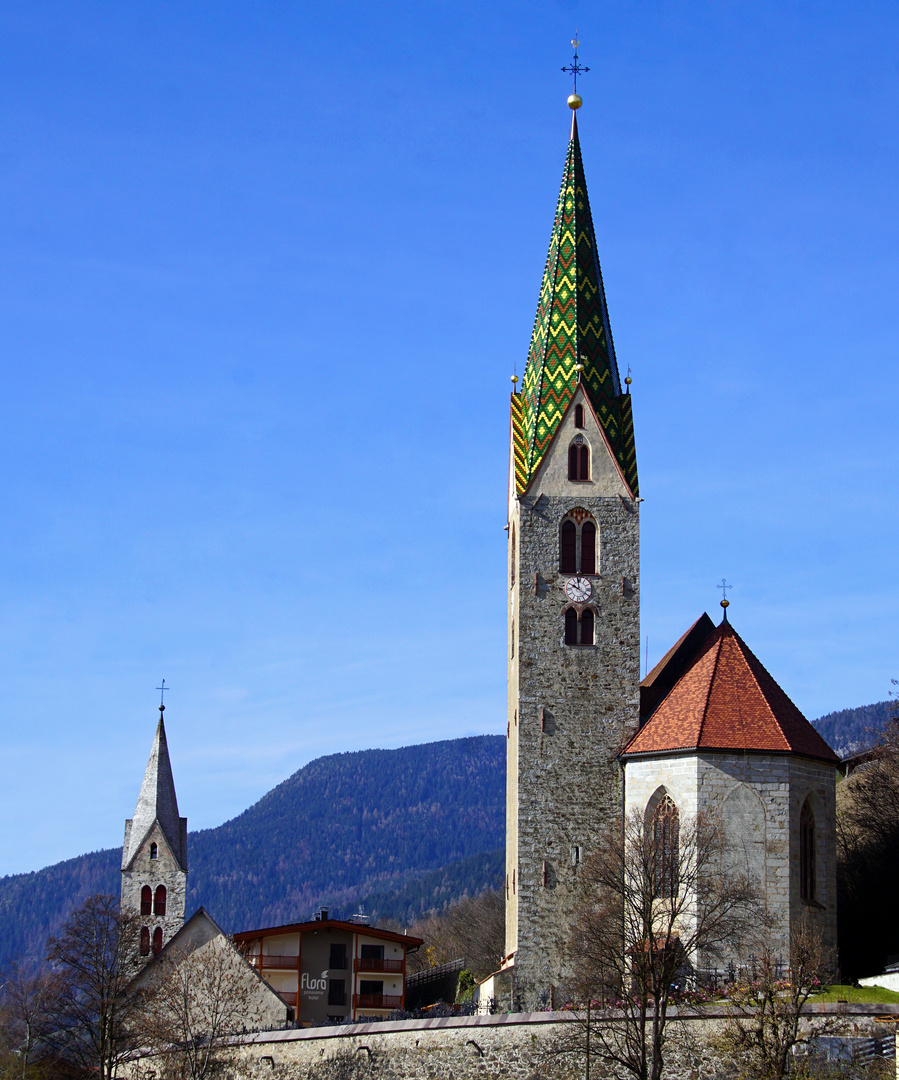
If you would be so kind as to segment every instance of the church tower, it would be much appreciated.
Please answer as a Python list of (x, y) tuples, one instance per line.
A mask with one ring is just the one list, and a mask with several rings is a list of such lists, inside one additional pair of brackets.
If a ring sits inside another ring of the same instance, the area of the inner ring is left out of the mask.
[[(597, 847), (609, 825), (622, 815), (622, 779), (616, 757), (639, 723), (639, 530), (638, 484), (629, 385), (622, 389), (617, 367), (580, 150), (575, 113), (522, 389), (511, 396), (511, 458), (508, 520), (509, 549), (506, 895), (506, 956), (500, 983), (513, 1008), (531, 1009), (558, 999), (570, 974), (566, 952), (578, 891), (579, 864)], [(568, 102), (574, 110), (582, 103), (575, 94)]]
[(139, 917), (141, 925), (138, 964), (142, 964), (162, 949), (184, 924), (185, 912), (187, 861), (187, 819), (179, 816), (163, 718), (165, 704), (160, 704), (158, 725), (133, 818), (126, 820), (123, 850), (121, 905), (123, 912), (130, 912)]

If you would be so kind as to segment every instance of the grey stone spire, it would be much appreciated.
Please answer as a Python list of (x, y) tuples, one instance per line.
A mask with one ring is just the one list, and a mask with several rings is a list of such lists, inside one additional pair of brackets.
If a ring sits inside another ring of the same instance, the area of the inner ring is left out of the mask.
[(163, 717), (164, 705), (161, 705), (158, 726), (133, 818), (126, 822), (126, 832), (123, 850), (122, 868), (127, 869), (155, 824), (158, 823), (176, 861), (182, 870), (187, 870), (187, 840), (186, 819), (179, 816), (176, 793), (168, 750)]

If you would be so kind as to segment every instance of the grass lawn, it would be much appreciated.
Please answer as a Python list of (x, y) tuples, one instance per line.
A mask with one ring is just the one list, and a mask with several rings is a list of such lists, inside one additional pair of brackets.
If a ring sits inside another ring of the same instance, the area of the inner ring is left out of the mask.
[(873, 987), (865, 986), (859, 989), (846, 985), (830, 985), (825, 993), (813, 995), (809, 1000), (813, 1002), (827, 1002), (848, 1001), (854, 1003), (899, 1003), (899, 992), (893, 991), (880, 987)]

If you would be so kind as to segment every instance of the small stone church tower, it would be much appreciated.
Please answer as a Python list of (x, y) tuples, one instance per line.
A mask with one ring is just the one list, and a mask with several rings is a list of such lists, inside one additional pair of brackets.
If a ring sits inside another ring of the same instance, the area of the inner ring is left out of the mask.
[(617, 754), (639, 724), (639, 638), (638, 483), (629, 387), (622, 388), (617, 367), (582, 162), (575, 113), (522, 389), (511, 396), (511, 460), (508, 517), (508, 667), (506, 897), (506, 954), (498, 990), (516, 1008), (530, 1009), (551, 1001), (568, 978), (566, 951), (577, 895), (578, 867), (621, 813), (622, 789)]
[(161, 703), (159, 721), (133, 818), (126, 820), (122, 860), (121, 908), (123, 912), (132, 912), (140, 918), (141, 928), (139, 965), (162, 949), (184, 924), (185, 912), (187, 861), (187, 819), (179, 816), (163, 718), (165, 705)]

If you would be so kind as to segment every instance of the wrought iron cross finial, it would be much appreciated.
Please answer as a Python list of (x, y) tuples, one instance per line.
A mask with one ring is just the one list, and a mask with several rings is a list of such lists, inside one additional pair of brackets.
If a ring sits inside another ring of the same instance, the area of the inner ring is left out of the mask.
[(162, 680), (161, 686), (156, 688), (161, 691), (160, 711), (163, 711), (165, 707), (164, 704), (164, 693), (166, 689), (171, 689), (168, 687), (166, 687), (164, 678)]
[(722, 591), (722, 598), (720, 604), (724, 611), (724, 618), (727, 619), (727, 609), (731, 603), (727, 599), (726, 594), (728, 590), (733, 588), (733, 586), (726, 583), (726, 579), (722, 577), (722, 581), (719, 585), (715, 586)]
[(590, 71), (589, 67), (580, 65), (578, 55), (578, 49), (580, 42), (577, 37), (577, 31), (575, 37), (570, 41), (574, 49), (574, 54), (571, 66), (563, 66), (561, 70), (566, 73), (570, 73), (573, 75), (574, 87), (574, 93), (577, 94), (577, 77), (579, 73)]

